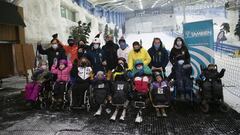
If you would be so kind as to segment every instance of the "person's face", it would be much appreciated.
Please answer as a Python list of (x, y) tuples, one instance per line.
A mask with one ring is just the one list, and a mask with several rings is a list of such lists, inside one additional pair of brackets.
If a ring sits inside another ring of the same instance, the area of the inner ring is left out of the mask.
[(133, 46), (134, 50), (139, 50), (140, 49), (140, 45), (135, 45)]
[(157, 82), (161, 82), (162, 81), (162, 77), (161, 76), (157, 76), (156, 78)]
[(53, 44), (57, 44), (57, 40), (54, 40), (50, 43)]
[(138, 69), (136, 70), (142, 70), (143, 69), (143, 65), (139, 64), (139, 66), (138, 64), (136, 68)]
[(64, 64), (60, 64), (59, 67), (60, 70), (63, 70), (66, 66)]
[(121, 45), (119, 46), (124, 46), (125, 44), (126, 43), (121, 41), (119, 44)]
[(42, 64), (41, 67), (44, 71), (45, 70), (47, 69), (47, 64)]
[(176, 44), (180, 47), (182, 47), (182, 43), (183, 44), (181, 39), (177, 39), (177, 40)]
[(120, 64), (124, 65), (124, 62), (122, 60), (118, 60), (118, 64)]
[(111, 36), (108, 36), (107, 41), (113, 41), (113, 36), (109, 35)]
[(103, 74), (99, 74), (98, 77), (99, 80), (103, 80), (104, 79), (104, 75)]
[(155, 40), (154, 43), (154, 45), (159, 46), (160, 46), (160, 40)]

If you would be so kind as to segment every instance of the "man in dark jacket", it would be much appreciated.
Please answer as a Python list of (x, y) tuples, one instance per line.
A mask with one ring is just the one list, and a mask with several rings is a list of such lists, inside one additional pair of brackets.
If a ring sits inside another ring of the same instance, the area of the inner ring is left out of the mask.
[(152, 45), (152, 46), (148, 51), (149, 54), (151, 58), (151, 63), (150, 61), (149, 67), (153, 70), (165, 71), (165, 67), (166, 67), (169, 61), (168, 54), (168, 53), (164, 46), (163, 45), (161, 40), (159, 39), (161, 38), (154, 38)]
[(99, 71), (105, 71), (105, 68), (107, 64), (105, 52), (100, 48), (100, 40), (99, 38), (95, 38), (94, 41), (93, 40), (91, 47), (92, 45), (92, 49), (90, 50), (85, 54), (83, 55), (88, 58), (88, 59), (91, 63), (93, 68), (93, 73), (95, 74)]
[(83, 55), (87, 53), (87, 51), (91, 50), (90, 49), (90, 46), (86, 45), (87, 42), (83, 40), (80, 40), (78, 44), (78, 58), (79, 60), (82, 56), (83, 58)]
[(58, 44), (58, 40), (57, 39), (53, 39), (51, 42), (51, 47), (45, 50), (42, 48), (41, 44), (38, 44), (37, 46), (37, 50), (38, 50), (40, 54), (45, 55), (47, 55), (49, 66), (49, 70), (51, 70), (51, 66), (52, 68), (54, 58), (57, 58), (58, 60), (63, 59), (67, 59), (67, 56), (65, 55), (65, 51), (62, 46)]
[(110, 34), (107, 38), (106, 46), (105, 44), (102, 48), (106, 55), (107, 67), (108, 72), (107, 77), (109, 81), (109, 77), (111, 76), (111, 72), (117, 65), (117, 59), (118, 59), (117, 55), (117, 51), (119, 48), (119, 46), (113, 42), (113, 38)]

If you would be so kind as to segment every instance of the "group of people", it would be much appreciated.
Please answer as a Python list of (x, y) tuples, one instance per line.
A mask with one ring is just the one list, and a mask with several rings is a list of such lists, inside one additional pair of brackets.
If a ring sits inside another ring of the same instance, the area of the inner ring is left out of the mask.
[[(178, 72), (178, 66), (183, 64), (185, 69), (189, 69), (185, 73), (187, 77), (190, 77), (192, 70), (190, 64), (190, 55), (182, 37), (178, 37), (175, 39), (173, 47), (170, 53), (166, 50), (160, 38), (153, 38), (152, 47), (147, 50), (137, 41), (133, 42), (132, 47), (128, 45), (123, 37), (119, 41), (116, 45), (113, 40), (113, 36), (110, 35), (106, 37), (106, 44), (101, 47), (100, 34), (96, 36), (90, 45), (83, 41), (76, 42), (71, 36), (68, 40), (68, 45), (64, 45), (58, 38), (57, 34), (54, 34), (49, 48), (43, 49), (40, 43), (37, 47), (38, 52), (43, 55), (47, 55), (47, 61), (41, 60), (38, 65), (38, 66), (33, 74), (33, 82), (26, 86), (26, 91), (25, 98), (31, 104), (36, 101), (37, 101), (40, 88), (44, 83), (49, 81), (51, 77), (55, 78), (55, 84), (53, 90), (55, 96), (59, 96), (63, 94), (64, 90), (62, 90), (58, 87), (62, 84), (70, 83), (70, 85), (73, 97), (71, 106), (84, 107), (84, 102), (83, 100), (85, 91), (88, 89), (92, 81), (97, 82), (94, 80), (107, 81), (114, 81), (119, 70), (124, 71), (124, 79), (128, 80), (132, 80), (139, 76), (153, 76), (153, 82), (160, 85), (153, 85), (161, 88), (162, 82), (161, 81), (165, 80), (169, 81), (178, 77), (181, 73)], [(165, 69), (170, 60), (172, 67), (172, 71), (168, 77), (165, 75)], [(108, 86), (110, 90), (106, 94), (107, 100), (111, 102), (112, 98), (111, 86)], [(161, 108), (164, 117), (166, 115), (164, 108)], [(184, 81), (180, 82), (178, 83), (184, 83)]]

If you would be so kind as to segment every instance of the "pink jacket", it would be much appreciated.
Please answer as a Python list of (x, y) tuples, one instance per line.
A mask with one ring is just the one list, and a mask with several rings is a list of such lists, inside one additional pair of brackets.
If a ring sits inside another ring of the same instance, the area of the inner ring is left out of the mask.
[(72, 68), (72, 62), (70, 61), (68, 61), (68, 64), (66, 68), (62, 70), (59, 70), (57, 67), (57, 65), (53, 65), (51, 69), (51, 72), (55, 74), (57, 74), (57, 81), (66, 81), (66, 82), (70, 80), (70, 72)]

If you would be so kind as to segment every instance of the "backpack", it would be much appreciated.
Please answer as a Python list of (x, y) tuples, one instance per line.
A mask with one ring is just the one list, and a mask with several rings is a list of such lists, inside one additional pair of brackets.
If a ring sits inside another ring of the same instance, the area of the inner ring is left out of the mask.
[(94, 85), (94, 98), (97, 104), (103, 104), (105, 99), (106, 99), (108, 91), (109, 91), (109, 86), (107, 82), (103, 81), (98, 81), (100, 82), (96, 82)]
[(112, 87), (113, 93), (112, 100), (113, 104), (124, 104), (124, 103), (127, 99), (128, 92), (129, 88), (129, 84), (127, 82), (121, 81), (115, 81), (117, 82), (113, 82)]
[(158, 83), (153, 83), (152, 86), (151, 94), (153, 103), (156, 105), (159, 105), (164, 104), (169, 101), (170, 94), (170, 90), (168, 86), (167, 87), (167, 83), (166, 81), (162, 81), (161, 84), (161, 85)]
[(25, 88), (25, 92), (24, 96), (25, 100), (32, 101), (36, 102), (38, 98), (39, 94), (41, 90), (41, 85), (39, 83), (35, 82), (31, 82), (27, 84), (26, 84)]

